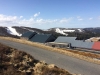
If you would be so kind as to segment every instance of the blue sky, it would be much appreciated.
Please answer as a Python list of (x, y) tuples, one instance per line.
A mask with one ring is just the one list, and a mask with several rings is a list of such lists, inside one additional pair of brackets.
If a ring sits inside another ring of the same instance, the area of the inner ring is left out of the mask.
[(0, 0), (0, 26), (24, 26), (37, 28), (46, 29), (56, 27), (73, 28), (77, 28), (94, 27), (100, 27), (100, 0)]

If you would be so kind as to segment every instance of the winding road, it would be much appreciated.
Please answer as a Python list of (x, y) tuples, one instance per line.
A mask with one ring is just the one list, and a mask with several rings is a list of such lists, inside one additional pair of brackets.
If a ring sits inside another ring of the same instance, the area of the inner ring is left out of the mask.
[(49, 64), (54, 64), (61, 68), (68, 70), (69, 72), (74, 74), (89, 75), (100, 75), (100, 65), (92, 63), (85, 61), (75, 58), (69, 56), (54, 52), (42, 49), (27, 45), (19, 43), (6, 40), (1, 40), (0, 38), (0, 43), (2, 43), (9, 46), (13, 48), (17, 48), (16, 49), (24, 51), (30, 54), (35, 58), (39, 60), (43, 60)]

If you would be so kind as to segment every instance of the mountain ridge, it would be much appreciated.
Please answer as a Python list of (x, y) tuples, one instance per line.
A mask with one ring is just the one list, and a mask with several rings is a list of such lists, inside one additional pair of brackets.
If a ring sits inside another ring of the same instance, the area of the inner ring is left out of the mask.
[[(87, 40), (88, 38), (98, 36), (99, 38), (100, 34), (100, 27), (88, 28), (61, 28), (57, 27), (53, 28), (50, 28), (46, 30), (44, 30), (36, 28), (28, 27), (20, 26), (16, 26), (8, 27), (0, 26), (0, 36), (5, 36), (9, 37), (7, 36), (12, 37), (18, 37), (16, 38), (21, 37), (17, 35), (19, 34), (22, 35), (24, 33), (29, 31), (38, 33), (39, 34), (52, 34), (57, 36), (55, 37), (62, 36), (67, 36), (78, 37), (83, 39), (85, 36)], [(8, 30), (9, 28), (9, 32)]]

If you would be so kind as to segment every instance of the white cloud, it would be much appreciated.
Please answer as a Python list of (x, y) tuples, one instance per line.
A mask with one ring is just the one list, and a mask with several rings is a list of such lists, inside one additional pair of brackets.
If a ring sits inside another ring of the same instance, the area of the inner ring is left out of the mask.
[(80, 18), (77, 20), (81, 21), (84, 19)]
[(20, 19), (24, 17), (22, 16), (20, 16)]
[(40, 15), (40, 12), (39, 12), (35, 14), (34, 13), (34, 17), (36, 17)]
[(73, 19), (71, 18), (67, 18), (69, 19), (64, 18), (62, 19), (58, 22), (63, 23), (67, 23), (71, 21)]
[(0, 15), (0, 21), (13, 21), (17, 20), (17, 16), (8, 16), (1, 14)]
[(67, 23), (68, 21), (68, 19), (64, 18), (66, 19), (62, 19), (61, 18), (60, 23)]
[(80, 16), (77, 16), (77, 18), (80, 18)]
[(89, 20), (92, 20), (94, 18), (89, 18)]
[(20, 17), (16, 16), (9, 16), (1, 14), (0, 15), (0, 26), (30, 26), (31, 27), (41, 25), (60, 25), (69, 23), (72, 19), (73, 18), (69, 18), (57, 19), (45, 19), (41, 18), (31, 17), (28, 19), (23, 18), (23, 16), (18, 16)]
[(79, 16), (77, 16), (78, 21), (82, 21), (83, 19)]

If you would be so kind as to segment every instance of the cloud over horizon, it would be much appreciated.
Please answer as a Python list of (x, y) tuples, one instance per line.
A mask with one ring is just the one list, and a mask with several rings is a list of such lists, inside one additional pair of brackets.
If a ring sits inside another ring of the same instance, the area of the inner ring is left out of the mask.
[(35, 26), (38, 25), (36, 26), (41, 25), (47, 25), (45, 24), (49, 25), (47, 24), (51, 25), (50, 24), (54, 25), (59, 24), (67, 23), (72, 20), (71, 19), (71, 18), (66, 19), (68, 18), (56, 19), (50, 19), (36, 18), (39, 16), (40, 12), (39, 12), (35, 14), (34, 13), (34, 17), (31, 17), (28, 19), (23, 18), (23, 16), (18, 16), (20, 17), (16, 16), (9, 16), (1, 14), (0, 15), (0, 26), (30, 26), (31, 27), (35, 25)]
[[(33, 18), (31, 15), (29, 19), (27, 19), (23, 16), (12, 16), (1, 14), (0, 15), (0, 26), (24, 26), (31, 27), (40, 28), (44, 28), (45, 30), (45, 28), (60, 27), (73, 27), (71, 28), (76, 27), (82, 27), (83, 26), (84, 28), (84, 24), (85, 25), (89, 26), (87, 25), (90, 24), (92, 25), (93, 23), (89, 21), (93, 20), (95, 19), (91, 17), (89, 18), (83, 20), (85, 21), (81, 21), (84, 19), (83, 18), (79, 16), (75, 17), (63, 18), (58, 19), (60, 18), (54, 19), (47, 19), (41, 18), (39, 17), (40, 13), (39, 11), (38, 13), (34, 14)], [(99, 16), (98, 21), (100, 18)], [(100, 22), (97, 23), (100, 24)], [(88, 24), (87, 23), (88, 21)]]

